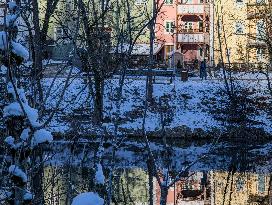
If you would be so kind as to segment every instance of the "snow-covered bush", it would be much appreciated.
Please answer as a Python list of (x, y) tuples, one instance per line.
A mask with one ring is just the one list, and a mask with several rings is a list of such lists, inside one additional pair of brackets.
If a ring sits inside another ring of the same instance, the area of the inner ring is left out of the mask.
[(91, 192), (85, 192), (87, 193), (82, 193), (75, 197), (72, 202), (72, 205), (104, 205), (104, 200), (101, 198), (100, 198), (98, 194)]
[[(32, 188), (27, 184), (31, 179), (28, 177), (30, 161), (36, 161), (35, 156), (35, 150), (39, 149), (39, 145), (53, 140), (53, 136), (50, 132), (43, 128), (43, 126), (39, 121), (39, 117), (38, 110), (32, 107), (29, 103), (23, 88), (19, 88), (17, 83), (20, 76), (15, 76), (14, 74), (17, 68), (22, 65), (23, 62), (29, 58), (28, 50), (21, 44), (17, 40), (18, 27), (17, 24), (17, 19), (20, 15), (20, 9), (15, 2), (8, 2), (8, 9), (9, 13), (5, 16), (5, 31), (0, 32), (0, 48), (1, 62), (7, 69), (8, 78), (6, 79), (7, 85), (6, 89), (9, 102), (3, 109), (3, 115), (6, 125), (7, 132), (9, 136), (5, 138), (4, 142), (6, 143), (7, 152), (9, 156), (4, 164), (8, 164), (7, 169), (8, 176), (0, 176), (3, 177), (9, 178), (4, 186), (6, 190), (0, 190), (1, 203), (6, 201), (10, 204), (31, 204), (34, 196), (27, 188)], [(31, 190), (35, 190), (33, 187)]]

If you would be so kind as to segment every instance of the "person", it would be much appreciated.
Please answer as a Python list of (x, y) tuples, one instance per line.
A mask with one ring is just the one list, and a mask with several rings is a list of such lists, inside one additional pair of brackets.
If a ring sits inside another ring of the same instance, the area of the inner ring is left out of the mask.
[(182, 69), (182, 65), (180, 60), (178, 60), (177, 65), (178, 66), (176, 66), (178, 71), (180, 72)]
[(204, 59), (205, 60), (201, 62), (200, 69), (200, 77), (203, 81), (203, 77), (206, 81), (207, 77), (207, 71), (206, 64), (206, 60)]
[(193, 63), (194, 70), (197, 71), (198, 69), (198, 65), (199, 67), (198, 63), (199, 65), (198, 60), (196, 57)]

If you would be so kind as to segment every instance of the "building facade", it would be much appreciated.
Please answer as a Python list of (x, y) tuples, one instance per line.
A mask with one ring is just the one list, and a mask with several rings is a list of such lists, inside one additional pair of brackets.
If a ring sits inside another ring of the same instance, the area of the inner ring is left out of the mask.
[(247, 9), (247, 17), (249, 30), (248, 33), (248, 41), (247, 45), (248, 55), (248, 61), (253, 62), (259, 64), (261, 63), (268, 64), (271, 59), (270, 59), (268, 47), (268, 41), (271, 41), (271, 30), (270, 30), (272, 18), (269, 14), (272, 14), (272, 2), (267, 0), (248, 0)]
[(212, 17), (211, 3), (206, 0), (166, 0), (161, 8), (157, 19), (156, 36), (156, 40), (164, 45), (163, 50), (163, 55), (166, 60), (170, 58), (173, 51), (178, 51), (183, 54), (183, 62), (193, 62), (195, 59), (211, 61), (211, 49), (210, 49), (213, 37), (210, 32)]
[(213, 21), (214, 28), (214, 54), (215, 64), (219, 63), (223, 60), (224, 63), (230, 64), (236, 66), (237, 69), (242, 68), (246, 69), (253, 68), (259, 68), (268, 64), (269, 60), (267, 45), (268, 38), (266, 30), (268, 25), (265, 21), (271, 12), (271, 2), (267, 0), (225, 0), (224, 2), (220, 0), (214, 0), (214, 23)]

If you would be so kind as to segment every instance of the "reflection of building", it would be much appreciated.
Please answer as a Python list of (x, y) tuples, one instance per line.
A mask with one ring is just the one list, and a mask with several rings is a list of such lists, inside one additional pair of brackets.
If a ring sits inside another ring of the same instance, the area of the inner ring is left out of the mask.
[(136, 204), (143, 205), (148, 204), (148, 176), (146, 172), (144, 170), (135, 168), (133, 169), (123, 169), (117, 170), (114, 172), (113, 191), (113, 196), (112, 198), (113, 204), (124, 205), (132, 205)]
[(232, 174), (228, 172), (210, 172), (211, 192), (211, 204), (218, 205), (226, 204), (231, 205), (254, 205), (267, 204), (268, 196), (269, 184), (270, 176), (262, 174), (246, 173), (236, 173)]
[[(234, 173), (232, 176), (231, 172), (221, 171), (211, 171), (207, 174), (203, 172), (188, 173), (189, 177), (183, 178), (168, 190), (167, 205), (236, 205), (268, 205), (268, 196), (270, 180), (270, 176), (267, 174), (247, 173)], [(159, 205), (160, 201), (160, 189), (158, 184), (154, 183), (155, 196), (155, 200), (154, 204)], [(156, 182), (156, 179), (153, 180)]]
[[(188, 176), (183, 178), (177, 182), (174, 186), (169, 189), (168, 194), (167, 201), (167, 205), (200, 205), (209, 204), (209, 191), (207, 174), (206, 173), (198, 172), (193, 172), (188, 174)], [(160, 189), (158, 184), (154, 183), (155, 188), (153, 189), (156, 191), (155, 196), (155, 204), (158, 205), (160, 204)]]

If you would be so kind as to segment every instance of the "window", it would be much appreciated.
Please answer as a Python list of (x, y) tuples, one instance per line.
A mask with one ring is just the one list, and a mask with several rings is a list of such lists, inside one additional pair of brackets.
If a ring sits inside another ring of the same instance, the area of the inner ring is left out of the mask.
[(68, 38), (69, 30), (67, 28), (55, 27), (55, 40), (58, 40)]
[(230, 57), (231, 53), (231, 49), (229, 47), (226, 51), (226, 56), (227, 58)]
[(55, 30), (55, 40), (56, 40), (60, 39), (63, 35), (63, 29), (59, 27), (56, 27)]
[(267, 2), (264, 0), (256, 0), (256, 3), (259, 4), (265, 4)]
[(66, 8), (66, 11), (71, 11), (73, 6), (73, 3), (71, 1), (67, 1), (65, 6), (66, 6), (65, 10)]
[(264, 50), (261, 48), (257, 48), (256, 53), (256, 57), (258, 61), (262, 61), (264, 58)]
[(203, 48), (199, 48), (199, 56), (202, 57), (203, 57)]
[(265, 176), (260, 174), (259, 176), (258, 174), (258, 192), (260, 193), (264, 193), (265, 191)]
[(165, 31), (168, 33), (174, 33), (175, 22), (173, 21), (166, 21), (165, 24)]
[(244, 0), (236, 0), (236, 4), (240, 5), (243, 4), (244, 4)]
[(236, 188), (237, 192), (239, 192), (243, 191), (245, 183), (243, 179), (239, 177), (236, 182)]
[(184, 26), (185, 30), (193, 30), (193, 22), (185, 22)]
[(199, 23), (199, 32), (203, 32), (203, 22), (201, 20)]
[(192, 4), (192, 0), (181, 0), (181, 3), (184, 4)]
[(236, 22), (235, 25), (235, 33), (238, 34), (244, 34), (244, 24), (241, 22)]
[(263, 20), (259, 20), (256, 25), (256, 36), (257, 40), (261, 40), (265, 38), (266, 34), (265, 28), (265, 24)]
[(145, 5), (147, 2), (147, 0), (136, 0), (135, 3), (137, 5)]
[(165, 5), (172, 5), (173, 4), (173, 0), (166, 0), (164, 1)]

